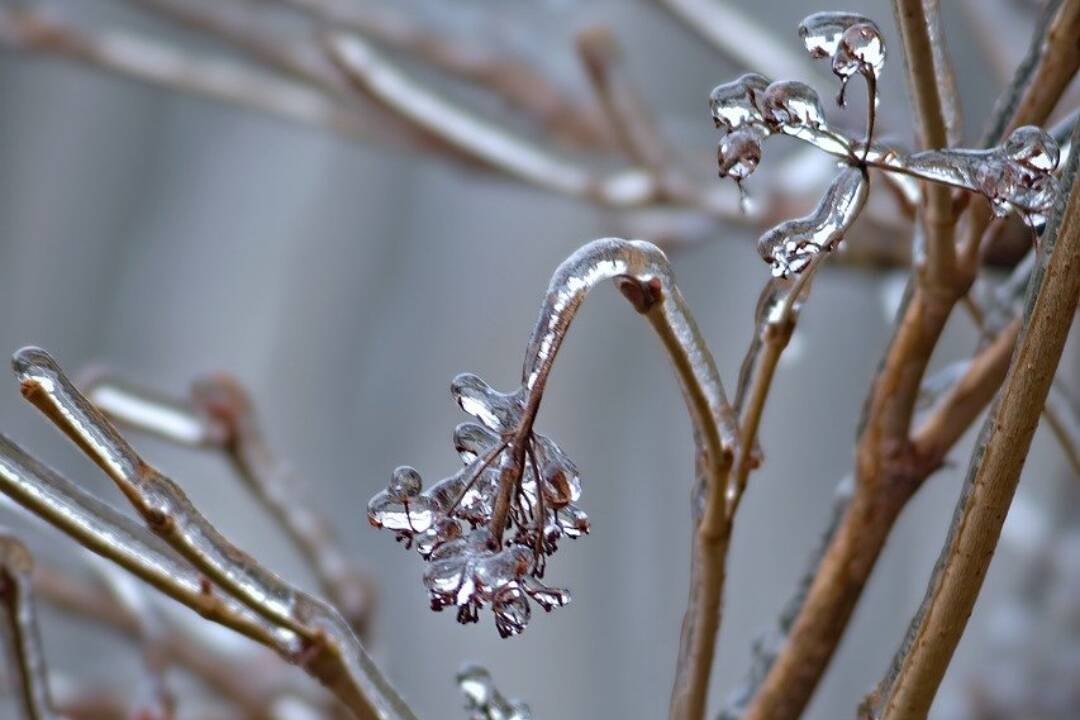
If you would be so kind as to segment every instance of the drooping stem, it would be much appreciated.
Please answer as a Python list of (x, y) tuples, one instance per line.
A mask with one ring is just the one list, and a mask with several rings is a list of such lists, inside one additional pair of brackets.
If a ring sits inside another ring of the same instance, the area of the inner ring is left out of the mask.
[(13, 362), (25, 396), (64, 432), (109, 475), (151, 529), (213, 583), (277, 629), (289, 631), (303, 641), (300, 654), (292, 657), (330, 688), (356, 716), (392, 719), (415, 717), (370, 658), (343, 618), (329, 605), (292, 587), (230, 543), (191, 503), (179, 486), (145, 462), (112, 426), (103, 414), (72, 385), (53, 359), (44, 350), (29, 348), (17, 352)]
[(58, 720), (50, 694), (45, 659), (37, 624), (31, 578), (33, 559), (29, 551), (21, 541), (5, 529), (0, 528), (0, 600), (9, 632), (5, 633), (11, 640), (13, 646), (8, 657), (14, 661), (18, 685), (18, 703), (27, 720)]
[[(919, 720), (927, 715), (937, 689), (964, 630), (992, 558), (1060, 358), (1080, 299), (1080, 191), (1074, 179), (1079, 158), (1073, 155), (1063, 178), (1072, 189), (1067, 201), (1060, 201), (1042, 244), (1045, 261), (1032, 278), (1024, 322), (1002, 391), (980, 436), (941, 556), (928, 586), (926, 596), (890, 669), (866, 705), (867, 714), (887, 720)], [(1073, 142), (1080, 141), (1080, 131), (1074, 131)]]

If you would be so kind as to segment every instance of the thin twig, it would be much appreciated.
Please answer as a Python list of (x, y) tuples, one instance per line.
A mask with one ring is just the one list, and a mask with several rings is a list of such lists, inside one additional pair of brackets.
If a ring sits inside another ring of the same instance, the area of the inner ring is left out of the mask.
[[(894, 7), (903, 44), (910, 92), (914, 100), (915, 116), (921, 148), (938, 149), (955, 146), (960, 142), (961, 123), (952, 68), (947, 56), (941, 30), (937, 0), (894, 0)], [(927, 255), (925, 272), (926, 281), (934, 284), (953, 283), (956, 262), (954, 239), (955, 215), (950, 188), (937, 183), (923, 182), (923, 202), (920, 215), (926, 234)]]
[(355, 35), (333, 32), (324, 37), (325, 47), (330, 56), (357, 88), (410, 125), (428, 133), (484, 166), (498, 170), (518, 179), (548, 190), (616, 207), (634, 207), (652, 202), (656, 196), (656, 186), (649, 174), (640, 170), (628, 170), (610, 177), (597, 177), (588, 169), (556, 155), (470, 113), (430, 90), (395, 66), (370, 44)]
[[(983, 428), (949, 532), (923, 602), (887, 675), (864, 705), (864, 714), (889, 720), (917, 720), (925, 718), (970, 615), (998, 541), (1007, 514), (1080, 299), (1080, 187), (1074, 180), (1079, 159), (1074, 155), (1063, 177), (1063, 184), (1071, 189), (1068, 199), (1059, 202), (1042, 243), (1045, 262), (1033, 275), (1023, 326), (1002, 392)], [(1073, 143), (1080, 141), (1080, 131), (1074, 131)]]
[(38, 630), (32, 585), (33, 558), (26, 546), (6, 529), (0, 527), (0, 601), (10, 633), (3, 633), (9, 637), (13, 646), (8, 657), (14, 660), (18, 686), (18, 703), (27, 720), (58, 720), (50, 692), (44, 654)]
[(261, 4), (286, 6), (308, 16), (323, 29), (333, 28), (362, 35), (489, 90), (526, 114), (535, 118), (556, 138), (587, 147), (603, 149), (609, 146), (610, 140), (595, 109), (575, 100), (523, 58), (494, 52), (474, 43), (462, 42), (443, 31), (430, 29), (409, 15), (389, 5), (371, 7), (335, 0), (256, 0)]

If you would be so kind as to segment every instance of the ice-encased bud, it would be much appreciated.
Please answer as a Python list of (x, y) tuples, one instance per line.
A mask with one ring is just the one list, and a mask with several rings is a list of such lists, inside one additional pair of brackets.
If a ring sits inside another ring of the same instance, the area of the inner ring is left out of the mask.
[(1057, 167), (1060, 156), (1060, 149), (1054, 138), (1047, 132), (1036, 126), (1029, 125), (1016, 128), (1006, 140), (1003, 147), (1005, 152), (1011, 160), (1035, 172), (1048, 173), (1053, 172)]
[(885, 62), (885, 46), (880, 30), (873, 22), (867, 21), (851, 25), (843, 32), (837, 51), (833, 57), (832, 66), (833, 72), (842, 78), (858, 73), (872, 73), (875, 78), (879, 77)]
[(529, 707), (524, 702), (505, 699), (495, 686), (490, 674), (485, 668), (473, 664), (462, 669), (457, 676), (457, 682), (466, 700), (465, 708), (469, 714), (469, 720), (532, 720), (533, 716)]
[(812, 14), (806, 17), (799, 25), (798, 33), (811, 57), (817, 59), (830, 58), (834, 56), (838, 49), (843, 35), (846, 30), (854, 25), (868, 23), (873, 24), (867, 17), (857, 14), (844, 12), (826, 11)]
[(463, 373), (453, 379), (451, 389), (452, 394), (462, 410), (476, 418), (488, 428), (497, 432), (506, 432), (515, 428), (519, 424), (524, 405), (518, 393), (510, 394), (498, 392), (475, 374)]
[(786, 221), (765, 232), (758, 240), (758, 249), (763, 259), (771, 265), (774, 276), (783, 277), (802, 272), (820, 252), (832, 250), (842, 239), (847, 229), (858, 215), (866, 199), (868, 185), (864, 171), (853, 167), (848, 167), (839, 174), (813, 212), (804, 217)]
[(762, 95), (761, 110), (765, 120), (773, 124), (787, 126), (803, 126), (815, 128), (820, 127), (824, 124), (824, 112), (818, 95), (814, 89), (805, 83), (794, 81), (776, 81), (769, 85)]
[(730, 82), (719, 85), (712, 90), (709, 97), (709, 106), (716, 127), (730, 132), (743, 126), (762, 121), (759, 105), (759, 98), (769, 84), (768, 79), (757, 73), (747, 73)]
[(717, 151), (718, 171), (719, 177), (729, 177), (737, 181), (741, 181), (753, 173), (760, 162), (762, 154), (762, 142), (765, 137), (765, 132), (756, 126), (748, 126), (733, 131), (727, 134), (720, 140)]

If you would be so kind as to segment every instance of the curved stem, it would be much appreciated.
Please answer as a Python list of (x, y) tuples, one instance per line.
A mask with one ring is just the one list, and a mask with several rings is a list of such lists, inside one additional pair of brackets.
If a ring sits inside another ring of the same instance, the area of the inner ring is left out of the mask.
[[(615, 280), (623, 294), (647, 318), (662, 341), (675, 370), (691, 419), (697, 451), (698, 486), (693, 493), (695, 532), (690, 597), (684, 621), (672, 705), (672, 717), (699, 718), (704, 714), (707, 685), (719, 623), (725, 556), (731, 525), (728, 504), (729, 475), (739, 434), (735, 415), (726, 397), (713, 358), (677, 286), (669, 264), (662, 252), (650, 243), (609, 238), (588, 243), (560, 265), (553, 276), (525, 354), (521, 383), (526, 405), (520, 434), (530, 428), (558, 351), (586, 294), (603, 281)], [(500, 497), (511, 493), (504, 476)]]

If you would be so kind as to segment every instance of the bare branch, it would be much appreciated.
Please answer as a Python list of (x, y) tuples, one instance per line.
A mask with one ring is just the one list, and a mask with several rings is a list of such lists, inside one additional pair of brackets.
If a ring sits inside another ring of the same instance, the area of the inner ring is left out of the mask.
[(257, 0), (262, 4), (287, 6), (307, 15), (320, 26), (360, 34), (489, 90), (512, 106), (535, 118), (556, 138), (591, 147), (605, 148), (611, 143), (595, 109), (576, 101), (524, 59), (496, 53), (477, 44), (461, 42), (441, 30), (437, 31), (425, 27), (417, 20), (389, 5), (367, 7), (337, 0)]
[(617, 207), (637, 206), (653, 201), (656, 193), (655, 184), (646, 172), (630, 170), (608, 178), (596, 178), (589, 170), (537, 147), (499, 127), (480, 119), (432, 92), (397, 68), (372, 46), (356, 35), (330, 33), (324, 40), (327, 52), (358, 88), (409, 124), (428, 133), (481, 164), (545, 189)]
[(58, 720), (50, 693), (44, 655), (37, 625), (31, 577), (33, 569), (33, 557), (21, 541), (5, 529), (0, 528), (0, 603), (3, 607), (12, 644), (10, 659), (14, 661), (19, 687), (19, 704), (27, 720)]
[[(1045, 260), (1032, 279), (1023, 326), (1002, 392), (983, 428), (947, 538), (923, 602), (891, 668), (865, 706), (866, 715), (892, 720), (925, 718), (947, 666), (965, 628), (991, 560), (1007, 514), (1080, 299), (1080, 275), (1075, 271), (1080, 261), (1080, 185), (1074, 180), (1078, 163), (1074, 155), (1064, 177), (1072, 192), (1058, 207), (1041, 245)], [(1074, 131), (1073, 142), (1080, 140), (1080, 131)]]
[[(235, 547), (192, 505), (180, 487), (146, 463), (118, 433), (99, 410), (75, 389), (52, 358), (40, 348), (25, 348), (12, 360), (25, 396), (107, 473), (151, 529), (212, 582), (268, 622), (279, 636), (282, 630), (301, 641), (288, 655), (327, 686), (358, 717), (410, 719), (415, 717), (382, 675), (342, 617), (325, 602), (298, 591)], [(99, 528), (106, 536), (109, 528)]]
[[(921, 145), (925, 149), (938, 149), (954, 146), (960, 142), (961, 123), (952, 67), (946, 53), (940, 22), (937, 0), (894, 0), (897, 22), (904, 45), (910, 92), (914, 100), (915, 114)], [(950, 189), (937, 183), (923, 183), (922, 219), (926, 232), (927, 259), (926, 280), (932, 283), (951, 282), (951, 276), (955, 271), (955, 253), (954, 236), (955, 216)]]

